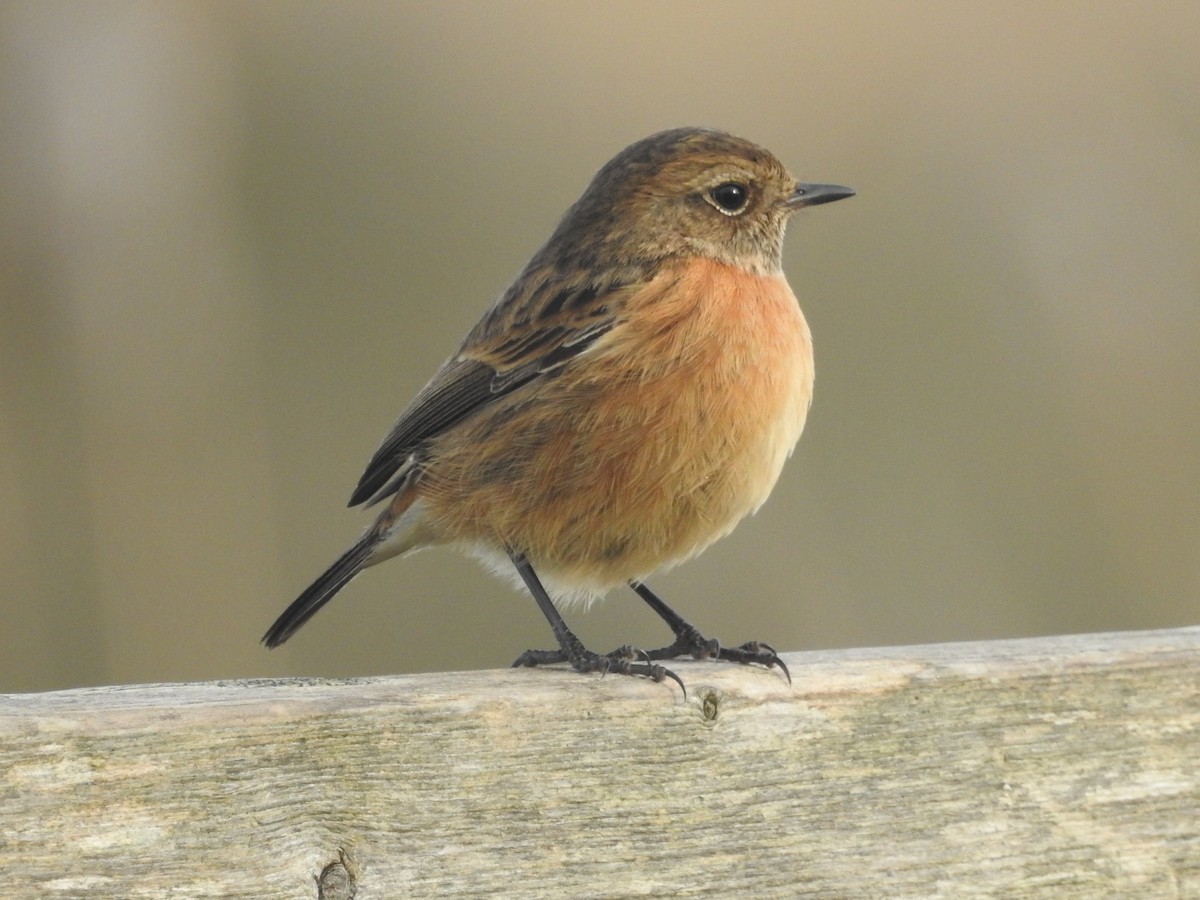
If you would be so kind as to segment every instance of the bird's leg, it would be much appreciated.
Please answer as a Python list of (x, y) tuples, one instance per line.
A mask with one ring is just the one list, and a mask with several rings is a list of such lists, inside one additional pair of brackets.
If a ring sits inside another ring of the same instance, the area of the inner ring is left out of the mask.
[(644, 653), (648, 660), (670, 659), (686, 655), (699, 659), (713, 658), (745, 664), (759, 664), (768, 668), (779, 667), (791, 684), (789, 669), (770, 645), (759, 641), (749, 641), (739, 646), (730, 648), (722, 647), (717, 639), (707, 639), (692, 625), (685, 620), (644, 584), (636, 581), (630, 581), (630, 586), (671, 629), (676, 638), (672, 645)]
[(580, 640), (569, 629), (525, 556), (510, 550), (509, 557), (552, 628), (561, 649), (543, 651), (527, 650), (513, 663), (513, 667), (532, 666), (566, 662), (579, 672), (613, 673), (646, 677), (658, 682), (670, 677), (686, 692), (683, 682), (670, 670), (649, 661), (649, 657), (641, 651), (626, 647), (611, 654), (598, 654), (585, 648)]

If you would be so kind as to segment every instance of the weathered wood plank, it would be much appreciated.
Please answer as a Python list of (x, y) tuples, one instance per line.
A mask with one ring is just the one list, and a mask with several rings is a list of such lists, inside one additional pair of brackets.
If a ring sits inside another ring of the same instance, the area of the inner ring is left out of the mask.
[(359, 899), (412, 897), (677, 897), (734, 894), (757, 897), (1200, 897), (1200, 627), (1167, 631), (788, 655), (794, 687), (774, 673), (709, 663), (679, 663), (690, 696), (671, 686), (553, 671), (493, 671), (345, 681), (294, 680), (139, 686), (0, 696), (0, 894), (15, 897), (316, 897), (324, 869), (327, 897), (347, 897), (352, 876)]

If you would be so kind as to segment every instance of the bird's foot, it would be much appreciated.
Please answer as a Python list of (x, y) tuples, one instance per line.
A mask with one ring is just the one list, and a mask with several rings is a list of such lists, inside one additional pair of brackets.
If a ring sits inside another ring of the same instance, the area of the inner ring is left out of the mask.
[(650, 660), (671, 659), (687, 655), (697, 659), (717, 659), (744, 664), (760, 665), (766, 668), (779, 668), (791, 685), (790, 671), (771, 645), (764, 642), (750, 641), (731, 648), (722, 647), (718, 640), (705, 638), (698, 630), (670, 607), (642, 582), (630, 581), (630, 586), (667, 624), (675, 635), (675, 640), (671, 645), (646, 653), (646, 658)]
[(718, 640), (705, 638), (692, 624), (684, 622), (677, 632), (675, 641), (669, 646), (646, 652), (646, 657), (650, 660), (674, 659), (683, 656), (690, 656), (696, 659), (716, 659), (743, 664), (759, 665), (769, 669), (778, 667), (791, 685), (790, 671), (771, 645), (760, 641), (749, 641), (735, 647), (723, 647)]
[(628, 645), (623, 646), (606, 654), (600, 654), (587, 649), (577, 639), (569, 642), (570, 652), (566, 649), (550, 650), (526, 650), (513, 662), (512, 667), (532, 667), (562, 663), (569, 663), (575, 671), (583, 673), (598, 672), (602, 675), (611, 673), (648, 678), (657, 683), (669, 678), (678, 684), (686, 697), (686, 688), (680, 678), (669, 669), (651, 662), (651, 657), (645, 652)]

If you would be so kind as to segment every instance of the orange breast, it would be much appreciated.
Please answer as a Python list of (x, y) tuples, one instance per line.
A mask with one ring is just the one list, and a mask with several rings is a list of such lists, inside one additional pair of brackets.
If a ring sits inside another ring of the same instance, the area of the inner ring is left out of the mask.
[(664, 273), (628, 299), (618, 325), (554, 377), (513, 393), (436, 442), (421, 492), (434, 529), (448, 540), (523, 549), (546, 580), (560, 589), (601, 590), (684, 560), (725, 534), (766, 499), (801, 432), (811, 397), (813, 375), (810, 333), (783, 275), (759, 276), (709, 260), (692, 260)]

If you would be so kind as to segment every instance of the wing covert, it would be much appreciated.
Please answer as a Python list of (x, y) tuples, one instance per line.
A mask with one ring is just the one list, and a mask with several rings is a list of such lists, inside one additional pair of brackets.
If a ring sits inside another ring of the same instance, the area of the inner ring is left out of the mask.
[[(418, 463), (422, 444), (450, 428), (482, 406), (538, 378), (545, 377), (585, 351), (616, 322), (614, 311), (629, 285), (608, 285), (604, 291), (587, 282), (574, 285), (536, 277), (522, 277), (486, 314), (467, 337), (457, 355), (446, 363), (401, 415), (368, 464), (348, 505), (373, 504), (396, 492), (408, 470)], [(535, 288), (522, 297), (516, 290), (522, 284)]]

